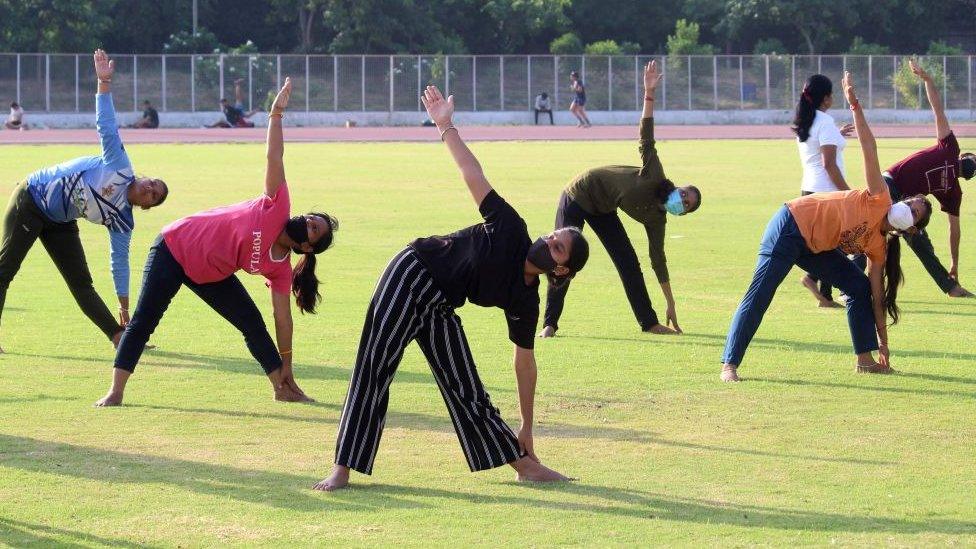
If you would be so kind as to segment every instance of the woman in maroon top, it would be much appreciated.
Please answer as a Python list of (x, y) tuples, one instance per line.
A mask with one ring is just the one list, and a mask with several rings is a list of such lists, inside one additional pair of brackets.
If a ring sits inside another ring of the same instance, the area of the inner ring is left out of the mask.
[(922, 262), (927, 271), (943, 292), (952, 297), (974, 297), (958, 283), (958, 265), (960, 234), (960, 209), (962, 198), (962, 190), (959, 184), (959, 177), (969, 180), (976, 174), (976, 156), (971, 153), (960, 154), (959, 144), (949, 125), (939, 92), (930, 75), (914, 61), (909, 60), (911, 69), (925, 84), (926, 94), (934, 114), (938, 140), (935, 145), (912, 154), (891, 167), (883, 174), (893, 200), (897, 201), (906, 196), (921, 195), (931, 195), (940, 203), (942, 211), (948, 215), (950, 232), (949, 241), (951, 264), (947, 271), (937, 257), (927, 232), (923, 230), (913, 235), (905, 235), (905, 240)]

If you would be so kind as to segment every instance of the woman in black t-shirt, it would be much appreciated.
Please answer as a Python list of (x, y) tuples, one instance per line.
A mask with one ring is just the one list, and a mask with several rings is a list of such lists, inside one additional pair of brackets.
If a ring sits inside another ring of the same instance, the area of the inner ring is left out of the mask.
[[(542, 465), (534, 453), (532, 429), (536, 370), (533, 346), (539, 311), (539, 275), (546, 274), (551, 283), (569, 279), (583, 267), (588, 257), (588, 245), (578, 228), (563, 228), (531, 242), (524, 220), (489, 184), (476, 158), (462, 141), (452, 122), (453, 96), (445, 100), (436, 87), (428, 87), (422, 99), (431, 119), (436, 123), (485, 221), (450, 234), (417, 239), (393, 258), (379, 281), (368, 309), (356, 361), (339, 426), (335, 463), (331, 475), (314, 487), (329, 492), (347, 486), (351, 468), (370, 475), (385, 421), (389, 387), (406, 345), (415, 339), (428, 361), (446, 404), (471, 471), (477, 471), (509, 464), (517, 471), (519, 481), (560, 481), (568, 478)], [(505, 314), (510, 339), (515, 345), (515, 365), (522, 423), (518, 435), (504, 423), (480, 381), (456, 308), (462, 306), (466, 300), (480, 306), (501, 308)]]

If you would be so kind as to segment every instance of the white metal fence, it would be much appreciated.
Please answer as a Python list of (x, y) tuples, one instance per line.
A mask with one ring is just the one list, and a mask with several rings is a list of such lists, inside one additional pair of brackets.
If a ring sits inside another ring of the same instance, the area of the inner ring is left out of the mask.
[[(351, 111), (382, 112), (422, 110), (419, 98), (422, 87), (431, 82), (454, 94), (458, 111), (520, 111), (530, 109), (537, 93), (548, 92), (560, 109), (571, 101), (568, 72), (578, 69), (586, 85), (589, 110), (605, 111), (640, 110), (642, 100), (641, 67), (653, 56), (570, 56), (306, 55), (113, 55), (117, 67), (112, 87), (118, 110), (140, 110), (141, 100), (150, 100), (160, 111), (216, 111), (220, 97), (235, 101), (234, 80), (240, 80), (243, 102), (247, 108), (264, 108), (286, 75), (293, 79), (292, 109), (310, 111)], [(862, 102), (873, 108), (927, 108), (921, 84), (898, 89), (894, 77), (905, 57), (898, 56), (854, 56), (726, 55), (718, 56), (658, 56), (664, 76), (659, 87), (659, 110), (715, 110), (792, 109), (808, 74), (824, 73), (834, 80), (837, 93), (843, 70), (850, 70), (857, 79)], [(0, 54), (0, 100), (16, 101), (31, 111), (90, 111), (96, 81), (89, 54)], [(948, 109), (973, 109), (973, 56), (941, 56), (924, 58), (940, 74), (944, 100)]]

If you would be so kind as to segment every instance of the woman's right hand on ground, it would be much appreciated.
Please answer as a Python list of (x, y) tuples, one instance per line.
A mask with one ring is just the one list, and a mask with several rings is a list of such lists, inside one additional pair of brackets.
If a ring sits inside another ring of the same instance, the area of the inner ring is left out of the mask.
[(453, 95), (445, 99), (442, 94), (436, 86), (431, 85), (426, 88), (421, 99), (429, 116), (441, 131), (452, 123), (452, 119), (454, 111), (454, 100)]
[(683, 333), (677, 322), (676, 313), (674, 306), (668, 306), (666, 314), (666, 325), (673, 328), (675, 332), (679, 334)]
[(890, 352), (887, 344), (879, 344), (878, 354), (879, 356), (879, 363), (885, 368), (891, 368), (890, 363)]
[(283, 112), (287, 108), (289, 101), (292, 88), (290, 77), (286, 77), (284, 84), (276, 96), (271, 109), (271, 113), (275, 114)]

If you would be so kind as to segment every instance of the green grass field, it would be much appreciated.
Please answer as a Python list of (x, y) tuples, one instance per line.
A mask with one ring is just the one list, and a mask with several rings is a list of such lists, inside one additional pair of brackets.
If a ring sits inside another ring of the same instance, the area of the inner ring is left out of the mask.
[[(339, 415), (368, 299), (387, 260), (416, 236), (446, 233), (480, 219), (442, 144), (287, 144), (286, 161), (295, 211), (323, 208), (343, 221), (335, 247), (322, 258), (325, 304), (317, 316), (296, 317), (295, 374), (316, 405), (279, 404), (237, 333), (189, 291), (178, 294), (129, 385), (124, 408), (94, 409), (109, 384), (113, 349), (81, 314), (41, 246), (36, 247), (10, 287), (0, 335), (0, 492), (0, 544), (58, 543), (70, 547), (331, 544), (540, 546), (553, 544), (618, 545), (976, 545), (976, 371), (976, 301), (951, 301), (942, 295), (906, 246), (902, 322), (890, 331), (894, 376), (856, 375), (843, 311), (817, 309), (793, 272), (781, 288), (739, 372), (746, 382), (728, 386), (717, 381), (727, 324), (751, 277), (760, 235), (780, 203), (798, 194), (799, 166), (792, 141), (670, 142), (659, 144), (664, 164), (673, 180), (698, 184), (705, 196), (699, 213), (669, 222), (668, 256), (683, 337), (648, 336), (639, 332), (607, 254), (599, 245), (571, 292), (558, 339), (539, 342), (536, 449), (543, 461), (580, 481), (550, 486), (518, 485), (510, 468), (469, 474), (442, 401), (419, 349), (410, 346), (394, 382), (387, 426), (373, 477), (353, 476), (353, 489), (327, 495), (309, 489), (330, 470)], [(263, 145), (170, 145), (129, 147), (136, 170), (168, 180), (172, 194), (163, 208), (138, 213), (132, 260), (134, 296), (148, 246), (164, 223), (195, 211), (256, 196), (263, 189)], [(495, 188), (524, 215), (533, 234), (549, 232), (558, 195), (572, 175), (594, 165), (637, 162), (635, 142), (583, 143), (480, 143), (473, 146)], [(460, 310), (480, 372), (504, 418), (519, 424), (511, 352), (501, 312), (468, 305)], [(91, 146), (0, 147), (0, 190), (5, 202), (15, 183), (34, 169), (97, 150)], [(105, 230), (81, 221), (83, 238), (99, 292), (113, 300)], [(964, 205), (961, 281), (976, 290), (975, 209)], [(664, 303), (646, 260), (646, 238), (635, 222), (624, 220), (642, 259), (655, 305)], [(928, 142), (923, 140), (891, 140), (880, 143), (884, 166)], [(260, 277), (241, 276), (270, 323), (270, 296)], [(941, 257), (948, 256), (945, 216), (935, 215), (930, 229)], [(862, 187), (860, 155), (853, 141), (846, 156), (851, 184)]]

